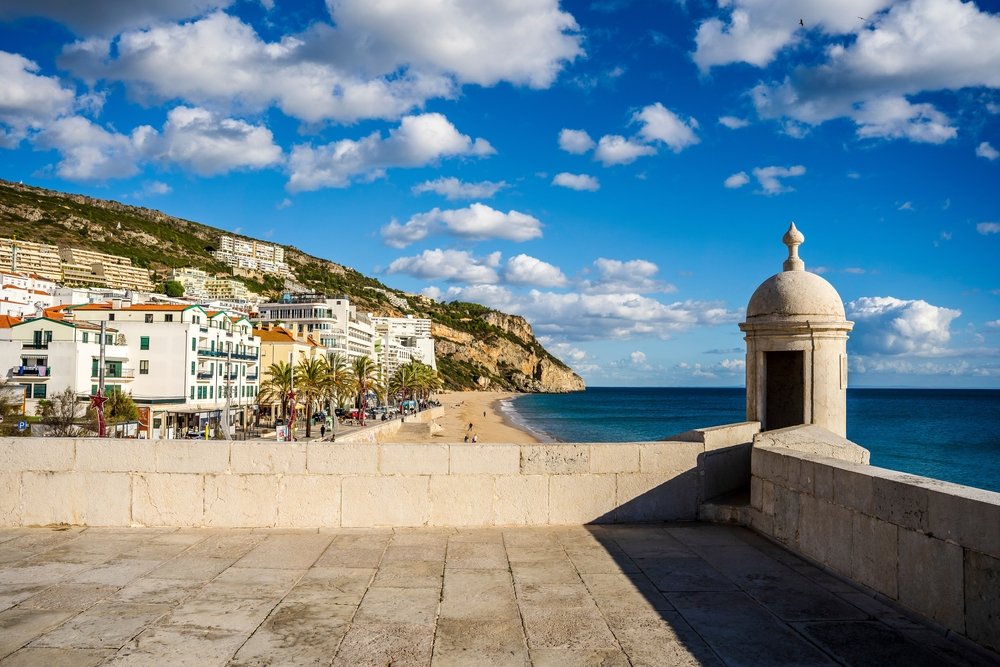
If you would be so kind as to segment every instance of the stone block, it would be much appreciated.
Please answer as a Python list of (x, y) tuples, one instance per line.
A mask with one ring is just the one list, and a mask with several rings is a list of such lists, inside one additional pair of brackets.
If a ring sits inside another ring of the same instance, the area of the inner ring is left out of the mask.
[(753, 509), (760, 511), (763, 506), (763, 485), (766, 483), (758, 478), (752, 478), (750, 489), (750, 504)]
[(773, 512), (769, 514), (774, 517), (774, 530), (773, 535), (776, 539), (797, 549), (798, 543), (799, 515), (799, 505), (800, 495), (780, 486), (774, 485), (774, 503)]
[(750, 526), (756, 531), (765, 535), (774, 536), (774, 517), (752, 508), (750, 509)]
[(345, 477), (342, 481), (342, 527), (425, 526), (430, 520), (429, 476), (400, 476), (381, 477)]
[(996, 652), (1000, 652), (1000, 590), (1000, 559), (966, 549), (964, 553), (965, 563), (965, 591), (966, 635), (975, 642)]
[(378, 448), (372, 445), (362, 444), (342, 444), (321, 442), (307, 444), (307, 469), (310, 474), (378, 474)]
[(894, 525), (860, 513), (854, 513), (852, 519), (852, 547), (850, 577), (892, 599), (896, 599), (898, 595), (897, 574), (898, 550), (898, 528)]
[(43, 471), (72, 471), (75, 451), (74, 441), (70, 439), (12, 438), (0, 439), (0, 472)]
[(994, 557), (1000, 557), (1000, 493), (928, 480), (940, 487), (928, 491), (928, 517), (929, 533), (935, 536)]
[(813, 463), (814, 489), (813, 494), (819, 500), (823, 500), (829, 502), (834, 502), (834, 467), (817, 461)]
[(140, 526), (169, 526), (192, 527), (204, 525), (204, 476), (199, 474), (169, 474), (148, 473), (133, 475), (132, 515), (133, 523)]
[(271, 527), (275, 525), (277, 514), (278, 477), (273, 475), (210, 475), (205, 478), (204, 522), (206, 526), (221, 527)]
[(813, 462), (794, 455), (785, 456), (785, 476), (788, 488), (794, 491), (807, 494), (811, 496), (814, 495), (814, 466)]
[(432, 474), (447, 474), (449, 470), (449, 445), (396, 445), (390, 444), (379, 447), (380, 454), (379, 471), (383, 474), (419, 475)]
[(883, 475), (873, 476), (873, 516), (904, 528), (926, 532), (929, 528), (928, 513), (929, 492), (923, 485), (911, 483), (915, 481), (919, 482), (920, 478), (886, 471)]
[(706, 452), (700, 459), (699, 468), (701, 474), (702, 484), (701, 499), (709, 499), (735, 491), (745, 489), (749, 486), (751, 478), (751, 446), (747, 444), (741, 444)]
[(548, 477), (541, 475), (518, 475), (514, 476), (499, 476), (494, 478), (493, 493), (493, 525), (543, 525), (548, 523), (549, 509), (549, 496)]
[(587, 474), (590, 470), (590, 445), (526, 445), (520, 447), (521, 456), (520, 465), (520, 471), (522, 475), (558, 474)]
[(24, 525), (65, 524), (99, 526), (128, 526), (131, 522), (131, 487), (129, 475), (124, 474), (85, 472), (27, 472), (22, 475), (22, 516)]
[(765, 479), (771, 482), (784, 485), (786, 483), (785, 476), (785, 456), (779, 452), (772, 449), (754, 446), (751, 453), (751, 469), (752, 475)]
[(640, 471), (645, 473), (656, 472), (670, 472), (677, 473), (696, 468), (698, 463), (698, 457), (704, 452), (704, 446), (699, 443), (673, 441), (671, 442), (640, 444)]
[(155, 446), (150, 440), (114, 439), (77, 439), (76, 444), (76, 455), (74, 465), (74, 470), (102, 472), (153, 472), (156, 468)]
[(898, 529), (898, 601), (926, 617), (962, 634), (965, 632), (964, 615), (964, 592), (963, 551), (961, 547), (914, 531)]
[(621, 444), (596, 444), (590, 445), (590, 472), (595, 474), (604, 473), (625, 473), (640, 472), (640, 462), (639, 445), (623, 443)]
[(442, 526), (478, 526), (491, 525), (493, 518), (493, 477), (488, 475), (433, 475), (430, 479), (431, 525)]
[(698, 502), (698, 478), (695, 471), (689, 471), (667, 478), (662, 474), (634, 473), (624, 473), (616, 475), (616, 507), (613, 518), (617, 522), (645, 522), (679, 520), (693, 520), (697, 518)]
[(9, 527), (21, 525), (21, 477), (20, 473), (2, 472), (0, 476), (0, 526)]
[(776, 485), (768, 481), (760, 481), (761, 497), (761, 510), (766, 514), (773, 517), (775, 513), (775, 507)]
[(294, 474), (302, 474), (306, 473), (307, 449), (307, 443), (249, 442), (232, 442), (230, 456), (230, 471), (237, 474), (246, 473), (252, 473), (271, 474), (275, 473)]
[(277, 510), (276, 526), (282, 527), (307, 528), (318, 527), (339, 527), (341, 516), (341, 477), (334, 475), (282, 475), (278, 485)]
[(613, 521), (616, 504), (616, 484), (615, 475), (577, 474), (579, 475), (555, 475), (549, 478), (549, 521), (553, 524), (607, 523)]
[(517, 475), (520, 468), (520, 447), (516, 445), (499, 445), (457, 444), (450, 446), (450, 473), (465, 475), (493, 474), (502, 475)]
[(823, 564), (844, 574), (850, 574), (852, 560), (851, 556), (853, 527), (852, 515), (851, 511), (824, 501), (820, 501), (809, 495), (799, 495), (798, 548), (802, 553)]
[(841, 506), (855, 509), (862, 513), (869, 515), (874, 515), (874, 478), (870, 470), (861, 470), (850, 467), (833, 467), (833, 502)]
[(163, 440), (154, 442), (154, 447), (156, 459), (156, 472), (167, 473), (221, 473), (228, 471), (230, 448), (227, 442), (205, 441)]

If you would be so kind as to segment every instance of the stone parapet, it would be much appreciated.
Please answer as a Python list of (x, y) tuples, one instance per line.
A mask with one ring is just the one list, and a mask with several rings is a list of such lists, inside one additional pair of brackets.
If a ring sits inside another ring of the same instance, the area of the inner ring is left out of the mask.
[(867, 451), (831, 433), (813, 426), (765, 433), (758, 437), (753, 448), (750, 521), (752, 527), (799, 553), (987, 648), (1000, 652), (1000, 493), (992, 492), (866, 465)]

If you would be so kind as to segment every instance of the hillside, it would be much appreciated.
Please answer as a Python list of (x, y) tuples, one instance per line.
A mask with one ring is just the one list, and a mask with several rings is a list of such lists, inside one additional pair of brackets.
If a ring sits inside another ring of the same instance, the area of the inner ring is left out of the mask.
[[(483, 389), (534, 392), (560, 392), (584, 389), (583, 380), (540, 345), (524, 318), (495, 311), (473, 303), (442, 303), (396, 290), (343, 265), (312, 256), (292, 246), (284, 246), (287, 261), (303, 289), (333, 295), (347, 295), (360, 311), (386, 316), (412, 315), (432, 319), (438, 365), (448, 389)], [(131, 258), (135, 265), (151, 269), (157, 282), (162, 282), (173, 268), (189, 266), (228, 276), (230, 268), (212, 256), (221, 234), (240, 235), (168, 215), (156, 210), (33, 187), (0, 180), (0, 235), (36, 242), (90, 249)], [(286, 287), (283, 280), (274, 276), (258, 280), (240, 278), (253, 290), (276, 299)]]

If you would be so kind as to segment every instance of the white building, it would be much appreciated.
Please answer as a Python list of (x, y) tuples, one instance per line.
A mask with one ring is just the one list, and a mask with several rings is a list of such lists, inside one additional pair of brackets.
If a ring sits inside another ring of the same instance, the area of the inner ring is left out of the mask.
[(227, 235), (220, 236), (219, 249), (213, 253), (216, 259), (236, 268), (252, 271), (290, 276), (291, 272), (284, 259), (284, 248), (273, 244), (264, 243), (251, 239), (245, 239)]
[(381, 357), (379, 361), (388, 376), (392, 375), (398, 367), (412, 361), (417, 361), (425, 364), (436, 370), (436, 361), (433, 338), (431, 336), (431, 320), (426, 318), (416, 318), (411, 315), (404, 317), (381, 317), (370, 315), (370, 319), (380, 342)]
[(253, 336), (251, 323), (245, 318), (220, 311), (208, 311), (197, 305), (153, 304), (128, 304), (116, 300), (110, 303), (90, 304), (67, 309), (66, 315), (74, 321), (98, 324), (103, 320), (124, 336), (130, 367), (134, 369), (134, 381), (130, 388), (135, 402), (148, 416), (146, 427), (150, 437), (182, 437), (190, 431), (204, 432), (206, 426), (213, 429), (223, 421), (223, 416), (228, 409), (231, 425), (237, 430), (250, 425), (259, 385), (259, 340)]
[(377, 362), (375, 350), (375, 330), (367, 315), (358, 313), (346, 297), (329, 298), (315, 294), (287, 295), (279, 302), (264, 303), (259, 306), (258, 321), (274, 326), (282, 326), (291, 332), (298, 340), (304, 340), (310, 335), (330, 353), (337, 353), (349, 360), (366, 356)]
[(53, 294), (57, 287), (56, 283), (34, 274), (15, 272), (0, 270), (0, 315), (6, 315), (16, 317), (26, 317), (35, 314), (39, 307), (45, 308), (55, 304)]

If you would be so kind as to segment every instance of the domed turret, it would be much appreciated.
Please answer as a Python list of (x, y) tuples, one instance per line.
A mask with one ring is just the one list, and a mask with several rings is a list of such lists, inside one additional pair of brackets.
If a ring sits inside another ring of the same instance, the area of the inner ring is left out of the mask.
[(834, 287), (820, 276), (805, 271), (805, 265), (798, 255), (798, 248), (806, 239), (792, 223), (781, 241), (788, 247), (788, 257), (783, 264), (783, 271), (768, 278), (755, 290), (748, 304), (745, 322), (738, 325), (746, 333), (747, 351), (746, 367), (747, 420), (762, 421), (762, 429), (768, 430), (801, 424), (815, 424), (846, 437), (846, 378), (847, 372), (846, 339), (854, 324), (847, 321), (842, 300)]

